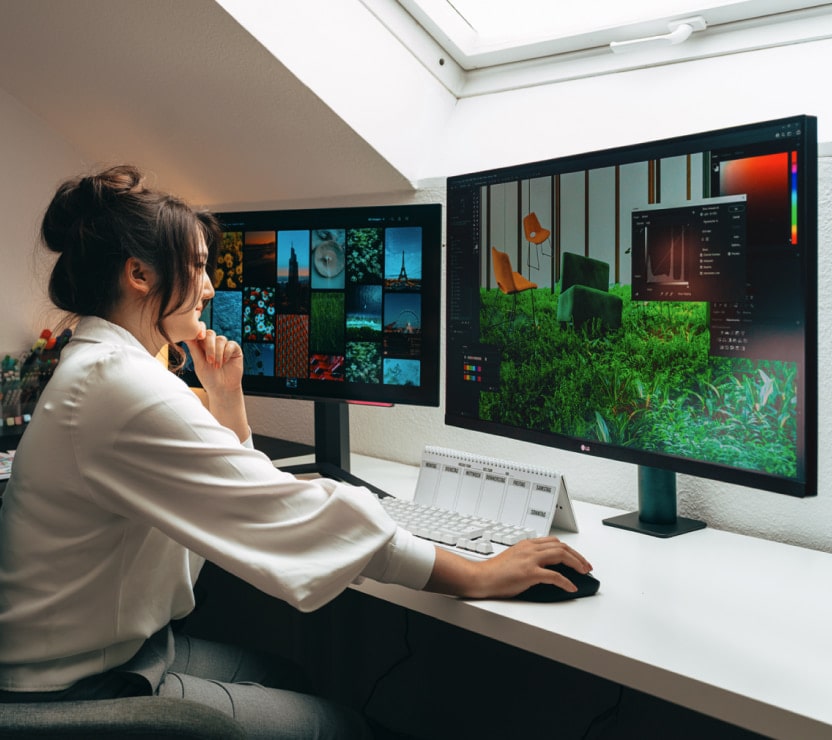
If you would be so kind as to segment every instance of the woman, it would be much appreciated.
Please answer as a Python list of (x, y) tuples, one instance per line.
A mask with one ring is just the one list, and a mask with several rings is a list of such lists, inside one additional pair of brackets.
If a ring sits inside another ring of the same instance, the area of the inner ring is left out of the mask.
[[(487, 562), (473, 562), (443, 551), (395, 526), (369, 491), (328, 480), (302, 481), (278, 470), (252, 446), (241, 386), (243, 359), (239, 345), (206, 329), (199, 316), (214, 292), (209, 274), (215, 263), (218, 228), (212, 217), (148, 186), (136, 168), (121, 166), (63, 183), (48, 208), (40, 232), (47, 247), (59, 255), (48, 286), (52, 301), (80, 319), (20, 444), (0, 515), (0, 699), (8, 701), (95, 698), (142, 694), (184, 697), (219, 707), (245, 725), (252, 737), (360, 737), (365, 731), (361, 718), (316, 698), (282, 688), (261, 657), (172, 634), (168, 623), (189, 613), (194, 605), (192, 587), (205, 557), (273, 596), (308, 611), (322, 606), (360, 576), (469, 598), (510, 597), (541, 581), (575, 590), (566, 579), (542, 566), (562, 562), (584, 573), (591, 569), (585, 558), (553, 537), (524, 542)], [(154, 358), (163, 346), (186, 342), (208, 400), (207, 407)]]

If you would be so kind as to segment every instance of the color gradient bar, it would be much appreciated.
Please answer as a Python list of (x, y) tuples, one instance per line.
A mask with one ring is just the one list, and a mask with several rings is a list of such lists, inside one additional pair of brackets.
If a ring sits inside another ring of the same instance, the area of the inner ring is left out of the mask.
[(796, 246), (798, 237), (797, 232), (797, 220), (798, 216), (797, 201), (797, 151), (791, 151), (790, 176), (791, 204), (791, 244)]

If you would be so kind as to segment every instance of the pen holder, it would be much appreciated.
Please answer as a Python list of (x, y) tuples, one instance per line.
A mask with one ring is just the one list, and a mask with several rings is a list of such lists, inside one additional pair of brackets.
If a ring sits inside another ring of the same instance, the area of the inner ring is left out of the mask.
[(66, 330), (56, 338), (49, 330), (44, 330), (31, 348), (19, 357), (5, 356), (2, 361), (2, 375), (0, 375), (0, 437), (18, 437), (26, 429), (41, 393), (57, 365), (61, 351), (71, 336), (70, 330)]

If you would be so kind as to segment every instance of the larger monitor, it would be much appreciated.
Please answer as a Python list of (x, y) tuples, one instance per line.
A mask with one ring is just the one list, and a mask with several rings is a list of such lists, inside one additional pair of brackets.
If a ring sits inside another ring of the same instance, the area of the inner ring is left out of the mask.
[(349, 480), (349, 440), (348, 403), (383, 405), (406, 404), (439, 406), (442, 217), (440, 204), (229, 212), (217, 214), (223, 231), (214, 278), (216, 294), (202, 317), (210, 327), (240, 343), (244, 354), (243, 388), (246, 394), (314, 400), (316, 470)]
[(447, 370), (446, 423), (639, 465), (639, 511), (606, 522), (663, 537), (705, 525), (676, 515), (676, 473), (684, 473), (796, 496), (816, 494), (817, 442), (817, 138), (815, 117), (799, 116), (452, 177), (447, 182)]

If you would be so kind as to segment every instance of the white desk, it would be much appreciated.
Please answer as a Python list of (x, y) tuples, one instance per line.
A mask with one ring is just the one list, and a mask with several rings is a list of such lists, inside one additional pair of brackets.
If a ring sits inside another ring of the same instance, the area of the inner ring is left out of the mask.
[[(832, 555), (710, 529), (664, 540), (603, 526), (600, 520), (619, 511), (580, 502), (573, 502), (581, 533), (558, 535), (589, 557), (602, 584), (598, 596), (559, 604), (537, 604), (514, 601), (466, 601), (369, 581), (355, 587), (359, 591), (765, 735), (786, 740), (830, 739), (832, 728)], [(413, 496), (418, 468), (356, 455), (351, 458), (352, 473), (404, 499)]]

